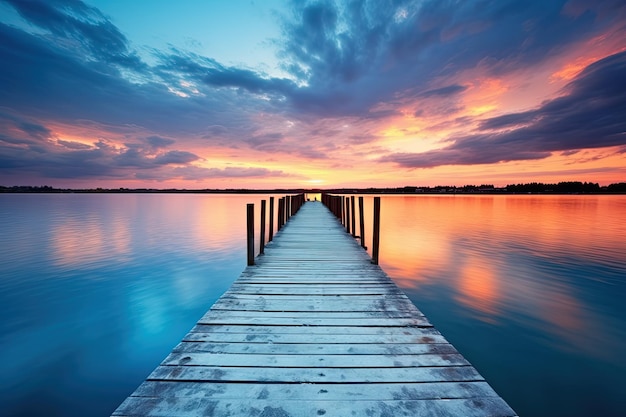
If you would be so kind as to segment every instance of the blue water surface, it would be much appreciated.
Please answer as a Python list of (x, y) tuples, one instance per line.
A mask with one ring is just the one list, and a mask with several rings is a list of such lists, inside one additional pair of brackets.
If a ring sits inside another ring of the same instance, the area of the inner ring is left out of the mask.
[[(131, 194), (0, 194), (0, 355), (3, 359), (0, 393), (2, 416), (107, 416), (143, 381), (245, 268), (245, 205), (268, 197), (259, 195)], [(626, 196), (383, 196), (380, 264), (423, 312), (521, 416), (579, 417), (586, 416), (623, 416), (626, 409), (626, 243)], [(371, 196), (365, 196), (366, 224), (370, 225)], [(371, 251), (371, 225), (364, 232)]]
[(3, 416), (108, 416), (159, 363), (193, 325), (226, 289), (245, 267), (245, 203), (258, 197), (183, 195), (14, 194), (0, 196), (0, 318), (0, 357), (4, 358), (0, 386)]

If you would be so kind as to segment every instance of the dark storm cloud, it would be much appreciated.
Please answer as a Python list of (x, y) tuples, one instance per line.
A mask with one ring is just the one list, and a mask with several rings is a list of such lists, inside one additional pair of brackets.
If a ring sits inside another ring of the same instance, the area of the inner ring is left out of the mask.
[[(386, 162), (394, 162), (402, 166), (419, 168), (449, 165), (484, 164), (515, 160), (536, 159), (547, 157), (553, 152), (626, 145), (626, 76), (626, 51), (608, 57), (588, 66), (584, 71), (565, 88), (563, 96), (545, 102), (538, 108), (527, 112), (505, 115), (485, 120), (480, 125), (478, 133), (464, 137), (452, 138), (455, 143), (445, 148), (417, 154), (405, 153), (391, 154), (381, 159)], [(496, 129), (504, 129), (504, 131), (489, 132)]]

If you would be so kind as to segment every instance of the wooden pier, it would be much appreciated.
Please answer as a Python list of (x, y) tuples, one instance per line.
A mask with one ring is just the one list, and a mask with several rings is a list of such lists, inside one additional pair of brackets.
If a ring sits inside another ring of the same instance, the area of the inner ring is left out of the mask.
[(164, 360), (112, 415), (117, 416), (220, 416), (292, 417), (301, 416), (374, 417), (413, 416), (515, 416), (515, 412), (499, 397), (482, 377), (433, 326), (345, 230), (335, 216), (318, 201), (303, 205), (254, 261)]

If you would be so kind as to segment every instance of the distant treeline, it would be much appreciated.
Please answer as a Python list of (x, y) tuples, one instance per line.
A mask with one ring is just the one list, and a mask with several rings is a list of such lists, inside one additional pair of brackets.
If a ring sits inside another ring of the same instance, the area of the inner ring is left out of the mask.
[(626, 183), (617, 183), (602, 187), (597, 183), (585, 182), (573, 182), (562, 182), (555, 184), (531, 183), (527, 184), (507, 185), (507, 192), (518, 193), (557, 193), (561, 194), (580, 193), (622, 193), (626, 192)]
[(358, 190), (344, 189), (326, 190), (330, 192), (343, 193), (364, 193), (397, 193), (404, 194), (427, 193), (454, 193), (473, 194), (477, 193), (492, 194), (500, 194), (504, 193), (515, 194), (591, 194), (614, 193), (626, 193), (626, 183), (617, 183), (606, 186), (601, 186), (597, 183), (573, 181), (552, 184), (535, 182), (522, 184), (511, 184), (504, 187), (496, 187), (492, 184), (453, 186), (444, 186), (426, 187), (408, 186), (396, 188), (371, 188)]
[(230, 193), (235, 194), (258, 193), (264, 193), (268, 194), (275, 193), (287, 194), (324, 192), (342, 194), (439, 194), (443, 193), (448, 194), (501, 194), (505, 193), (516, 194), (609, 194), (626, 194), (626, 182), (611, 184), (607, 186), (601, 186), (597, 183), (570, 181), (551, 184), (539, 183), (535, 182), (523, 184), (512, 184), (505, 187), (496, 187), (491, 184), (456, 186), (443, 186), (427, 187), (409, 186), (393, 188), (373, 188), (309, 189), (200, 189), (193, 190), (181, 189), (148, 189), (144, 188), (138, 189), (121, 188), (113, 189), (100, 188), (90, 189), (61, 189), (48, 186), (0, 186), (0, 193)]

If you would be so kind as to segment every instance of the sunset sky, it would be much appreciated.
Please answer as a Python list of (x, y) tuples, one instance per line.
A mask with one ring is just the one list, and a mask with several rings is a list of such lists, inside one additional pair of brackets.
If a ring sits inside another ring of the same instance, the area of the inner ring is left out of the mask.
[(387, 0), (355, 1), (197, 0), (0, 0), (0, 185), (50, 185), (60, 187), (230, 188), (416, 186), (483, 184), (503, 185), (522, 182), (593, 181), (602, 185), (626, 181), (626, 3), (622, 0), (569, 0), (417, 1)]

